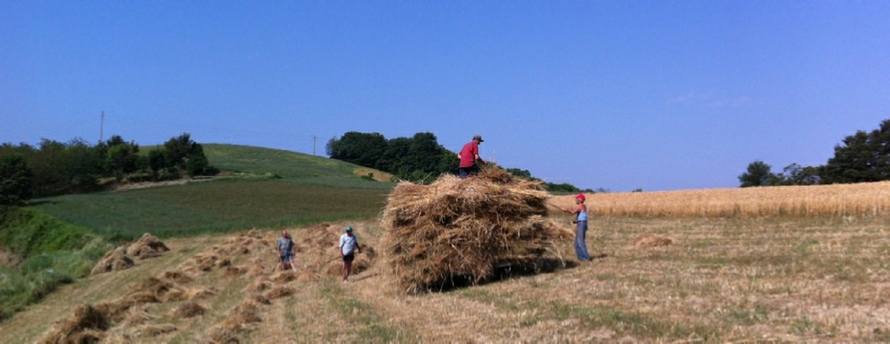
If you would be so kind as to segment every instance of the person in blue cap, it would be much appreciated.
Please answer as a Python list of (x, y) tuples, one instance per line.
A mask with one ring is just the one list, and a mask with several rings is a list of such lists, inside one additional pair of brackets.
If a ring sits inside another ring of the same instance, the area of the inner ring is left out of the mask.
[(354, 260), (356, 252), (361, 253), (361, 247), (355, 235), (351, 226), (346, 226), (344, 235), (341, 235), (339, 243), (340, 255), (343, 261), (343, 282), (348, 282), (348, 278), (351, 273), (352, 263)]

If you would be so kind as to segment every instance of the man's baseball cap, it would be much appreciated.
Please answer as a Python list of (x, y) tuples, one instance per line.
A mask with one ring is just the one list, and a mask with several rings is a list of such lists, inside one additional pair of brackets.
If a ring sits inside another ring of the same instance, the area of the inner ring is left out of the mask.
[(475, 135), (473, 138), (473, 140), (478, 140), (480, 142), (484, 142), (484, 141), (481, 136), (482, 135)]
[(585, 195), (583, 194), (579, 194), (575, 197), (582, 200), (583, 201), (587, 200), (586, 199)]
[(345, 229), (346, 232), (349, 232), (353, 231), (353, 228), (350, 226), (346, 226)]

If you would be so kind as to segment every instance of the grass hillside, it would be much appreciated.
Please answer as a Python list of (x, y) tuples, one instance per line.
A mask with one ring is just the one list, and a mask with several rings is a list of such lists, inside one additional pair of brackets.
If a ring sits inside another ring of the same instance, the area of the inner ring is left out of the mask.
[(71, 223), (87, 227), (112, 240), (134, 240), (147, 231), (159, 237), (184, 236), (251, 228), (277, 228), (346, 219), (368, 218), (376, 216), (384, 204), (386, 195), (394, 184), (365, 179), (355, 173), (382, 173), (340, 161), (293, 152), (255, 147), (209, 144), (204, 149), (210, 163), (225, 172), (226, 176), (176, 185), (136, 188), (120, 191), (57, 197), (38, 201), (32, 208)]

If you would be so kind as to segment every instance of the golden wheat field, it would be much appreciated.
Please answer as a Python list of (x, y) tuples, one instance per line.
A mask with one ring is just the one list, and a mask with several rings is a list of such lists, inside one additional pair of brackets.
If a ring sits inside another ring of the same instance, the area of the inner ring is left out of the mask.
[[(587, 240), (594, 262), (576, 262), (570, 239), (560, 243), (552, 256), (556, 264), (542, 271), (512, 271), (510, 267), (500, 267), (497, 277), (477, 285), (462, 285), (440, 292), (405, 294), (393, 272), (376, 253), (385, 230), (378, 219), (288, 229), (298, 241), (297, 274), (271, 269), (275, 256), (270, 250), (279, 231), (273, 229), (164, 241), (170, 250), (157, 257), (137, 260), (133, 268), (91, 276), (64, 287), (0, 325), (0, 343), (27, 343), (44, 341), (72, 333), (70, 325), (100, 324), (77, 333), (109, 342), (170, 343), (363, 342), (569, 343), (605, 342), (638, 343), (725, 342), (890, 342), (890, 221), (883, 198), (889, 184), (875, 183), (840, 187), (713, 190), (590, 195), (587, 202), (592, 212)], [(336, 278), (336, 231), (349, 224), (369, 250), (363, 258), (362, 270), (347, 284)], [(558, 206), (571, 206), (573, 196), (557, 196), (547, 201)], [(550, 215), (570, 231), (569, 216), (553, 210)], [(86, 323), (80, 315), (91, 315), (103, 321)]]
[[(788, 186), (690, 190), (654, 192), (616, 193), (600, 193), (589, 195), (587, 204), (591, 213), (603, 216), (678, 217), (750, 217), (773, 216), (815, 217), (882, 216), (890, 213), (890, 182), (804, 186)], [(555, 204), (566, 207), (572, 204), (571, 198), (559, 197), (559, 201)]]

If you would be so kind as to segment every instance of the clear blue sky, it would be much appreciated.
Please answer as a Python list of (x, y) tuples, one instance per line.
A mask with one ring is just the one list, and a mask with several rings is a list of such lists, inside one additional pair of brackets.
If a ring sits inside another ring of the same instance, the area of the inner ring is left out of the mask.
[(198, 142), (240, 144), (313, 153), (313, 137), (317, 137), (316, 152), (324, 156), (326, 142), (349, 131), (376, 132), (390, 138), (431, 131), (446, 148), (456, 151), (475, 134), (483, 134), (482, 157), (505, 166), (526, 169), (547, 181), (615, 191), (738, 187), (738, 176), (756, 159), (772, 165), (775, 173), (790, 164), (823, 165), (843, 138), (860, 130), (873, 130), (890, 115), (890, 1), (190, 1), (38, 1), (0, 0), (0, 142), (36, 144), (43, 138), (66, 142), (74, 138), (98, 142), (103, 111), (105, 140), (114, 134), (142, 145), (154, 145), (185, 132)]

